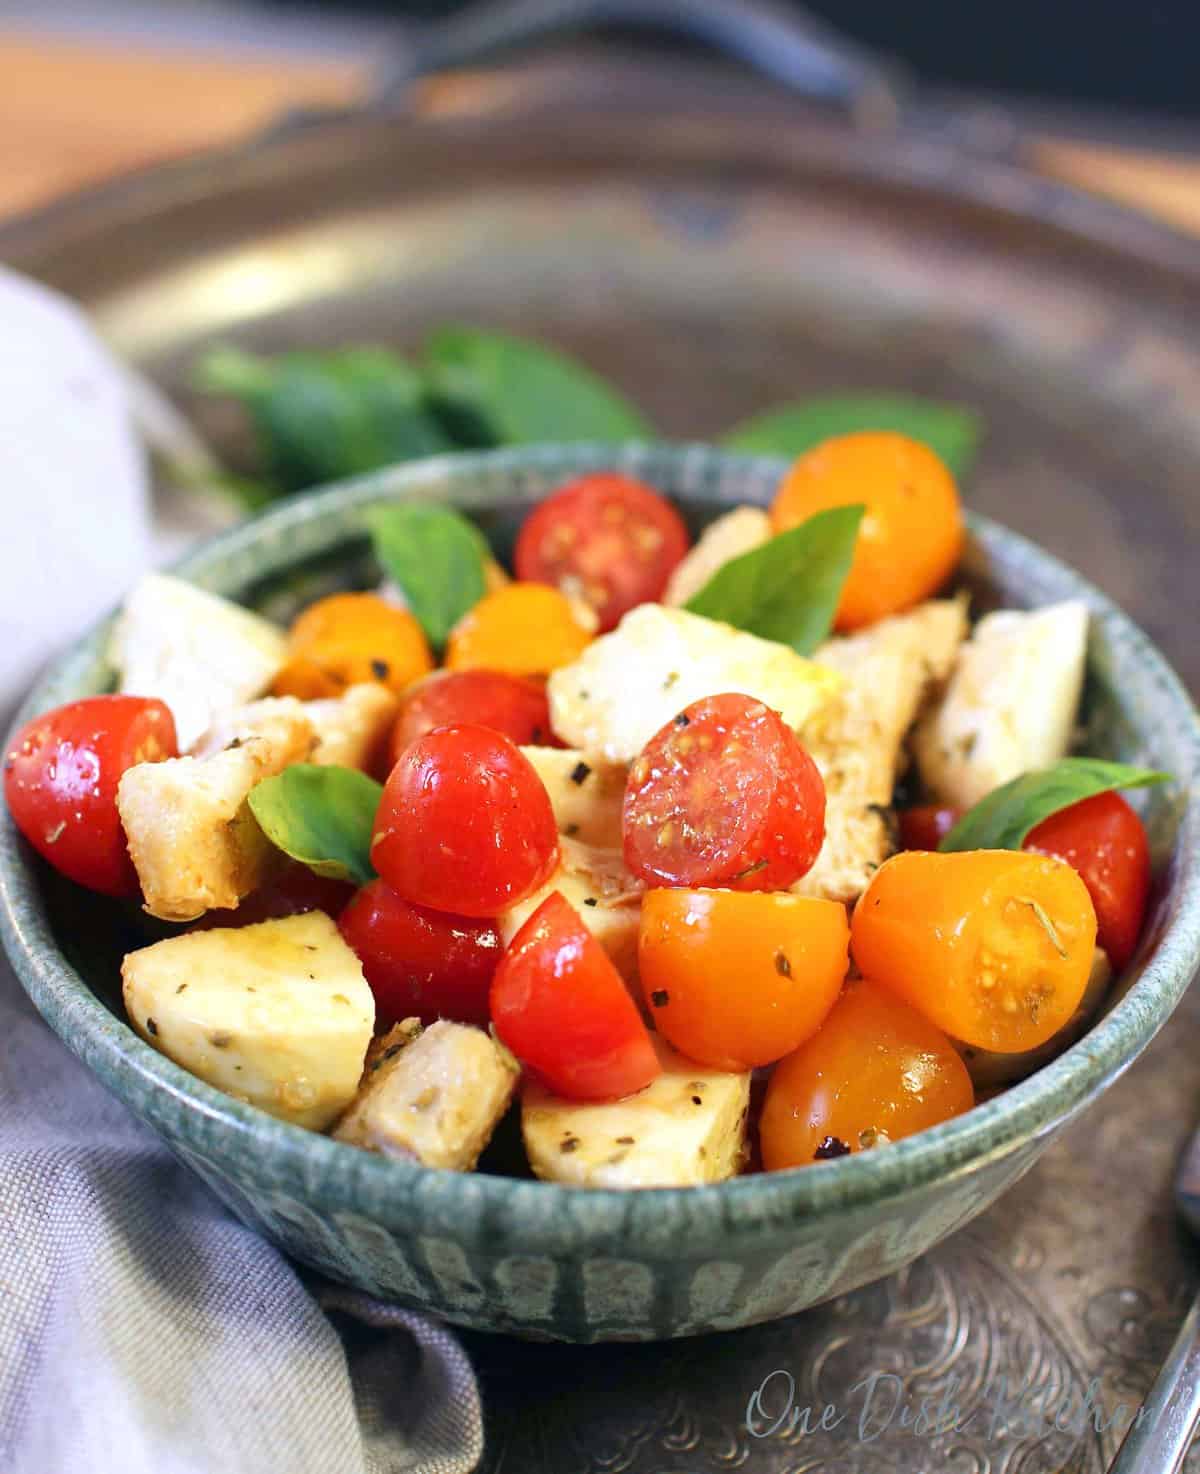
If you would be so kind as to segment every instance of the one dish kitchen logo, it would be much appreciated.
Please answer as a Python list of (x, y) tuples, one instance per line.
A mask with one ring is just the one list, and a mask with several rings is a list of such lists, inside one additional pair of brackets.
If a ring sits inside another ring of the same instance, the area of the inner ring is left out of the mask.
[(1041, 1390), (1009, 1386), (1007, 1379), (1000, 1375), (972, 1395), (969, 1410), (958, 1402), (961, 1380), (951, 1375), (938, 1394), (914, 1399), (898, 1375), (874, 1371), (849, 1388), (841, 1402), (800, 1403), (793, 1374), (782, 1368), (770, 1372), (749, 1396), (744, 1426), (754, 1438), (797, 1437), (843, 1429), (843, 1436), (866, 1445), (894, 1431), (920, 1439), (970, 1431), (983, 1439), (1041, 1439), (1054, 1433), (1081, 1436), (1090, 1431), (1123, 1436), (1133, 1424), (1140, 1427), (1146, 1416), (1144, 1408), (1120, 1403), (1109, 1409), (1101, 1401), (1098, 1381), (1093, 1379), (1082, 1392), (1069, 1391), (1056, 1402), (1047, 1403)]

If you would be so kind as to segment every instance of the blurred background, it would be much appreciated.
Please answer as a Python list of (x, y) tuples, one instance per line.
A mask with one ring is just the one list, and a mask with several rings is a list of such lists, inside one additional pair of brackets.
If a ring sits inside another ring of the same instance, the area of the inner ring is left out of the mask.
[[(0, 215), (38, 205), (62, 191), (111, 172), (234, 137), (289, 106), (342, 103), (361, 95), (382, 58), (403, 56), (414, 26), (444, 17), (460, 7), (427, 1), (406, 4), (388, 0), (84, 0), (0, 0)], [(808, 8), (851, 39), (904, 63), (928, 86), (955, 95), (968, 92), (1013, 105), (1039, 128), (1047, 171), (1158, 212), (1176, 223), (1200, 228), (1200, 187), (1189, 160), (1200, 141), (1200, 96), (1194, 59), (1200, 38), (1200, 6), (1187, 0), (1012, 0), (1004, 6), (957, 5), (941, 0), (815, 0)]]

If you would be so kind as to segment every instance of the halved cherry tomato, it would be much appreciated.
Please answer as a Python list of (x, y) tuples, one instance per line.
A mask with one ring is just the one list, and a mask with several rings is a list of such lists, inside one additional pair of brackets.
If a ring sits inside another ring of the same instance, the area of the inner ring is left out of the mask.
[(620, 1098), (643, 1088), (659, 1075), (661, 1067), (648, 1031), (627, 988), (607, 954), (557, 890), (540, 905), (514, 937), (497, 970), (491, 988), (491, 1017), (500, 1040), (524, 1063), (541, 1076), (552, 1091), (567, 1099), (592, 1100)]
[(585, 623), (591, 612), (575, 604), (557, 589), (538, 583), (516, 582), (487, 595), (460, 619), (448, 638), (444, 664), (451, 669), (484, 668), (520, 676), (545, 676), (562, 665), (571, 664), (591, 641), (594, 630)]
[(135, 895), (139, 887), (116, 805), (117, 786), (124, 771), (137, 764), (176, 757), (178, 750), (174, 718), (163, 701), (129, 695), (105, 695), (79, 700), (46, 713), (30, 722), (16, 735), (4, 757), (5, 797), (14, 822), (26, 839), (61, 873), (90, 889), (112, 896)]
[(424, 909), (407, 902), (382, 880), (375, 880), (359, 890), (337, 920), (342, 936), (359, 958), (375, 999), (377, 1026), (386, 1026), (415, 1015), (428, 1024), (442, 1018), (486, 1026), (489, 1018), (488, 992), (501, 954), (501, 941), (495, 926), (488, 921)]
[(1031, 831), (1024, 841), (1023, 849), (1057, 857), (1080, 873), (1095, 908), (1098, 926), (1098, 944), (1105, 950), (1115, 971), (1120, 972), (1132, 958), (1142, 928), (1150, 884), (1150, 856), (1148, 838), (1139, 816), (1119, 794), (1110, 791), (1084, 799), (1045, 819)]
[(936, 591), (951, 574), (960, 557), (964, 536), (964, 524), (957, 490), (950, 472), (934, 452), (922, 444), (894, 432), (860, 432), (830, 439), (803, 454), (786, 474), (770, 511), (776, 532), (795, 527), (819, 511), (860, 502), (865, 505), (852, 566), (840, 599), (835, 624), (840, 630), (856, 629), (913, 606)]
[(946, 1036), (912, 1007), (872, 981), (850, 982), (816, 1035), (776, 1066), (768, 1085), (760, 1123), (760, 1142), (764, 1167), (770, 1171), (804, 1165), (884, 1145), (961, 1114), (975, 1104), (972, 1083), (960, 1055)]
[(685, 1056), (716, 1069), (741, 1070), (769, 1064), (795, 1049), (816, 1031), (834, 1004), (848, 969), (849, 924), (842, 903), (787, 894), (741, 893), (723, 890), (655, 889), (643, 897), (638, 952), (641, 987), (658, 1031)]
[(319, 875), (300, 862), (285, 860), (267, 882), (246, 896), (236, 909), (212, 909), (189, 926), (188, 930), (204, 930), (234, 928), (319, 910), (336, 920), (355, 893), (352, 883)]
[(516, 543), (514, 561), (519, 579), (550, 584), (588, 603), (599, 617), (601, 632), (611, 630), (632, 607), (660, 599), (672, 571), (688, 550), (690, 540), (682, 517), (664, 497), (648, 486), (618, 473), (597, 473), (579, 477), (548, 497), (526, 518)]
[(459, 915), (490, 918), (534, 892), (546, 881), (558, 860), (558, 834), (550, 799), (532, 764), (506, 736), (484, 726), (462, 724), (432, 730), (406, 748), (389, 775), (376, 817), (371, 853), (377, 871), (403, 898), (415, 904)]
[(905, 850), (936, 851), (942, 841), (961, 817), (960, 811), (952, 807), (933, 804), (926, 804), (899, 810), (897, 814), (901, 846)]
[(289, 660), (273, 684), (274, 695), (292, 695), (302, 699), (318, 699), (336, 696), (353, 684), (377, 682), (398, 693), (433, 668), (433, 659), (423, 630), (412, 614), (372, 593), (341, 593), (318, 600), (300, 613), (289, 631)]
[(435, 727), (467, 722), (498, 730), (519, 745), (558, 745), (551, 731), (548, 701), (544, 687), (535, 681), (496, 671), (479, 669), (436, 673), (412, 688), (403, 701), (392, 732), (390, 746), (392, 764), (407, 745)]
[(733, 692), (702, 699), (683, 711), (653, 737), (631, 767), (623, 807), (624, 854), (628, 868), (648, 885), (721, 887), (744, 890), (784, 890), (813, 866), (824, 838), (825, 785), (810, 756), (778, 714), (751, 697)]
[(852, 955), (862, 974), (902, 997), (951, 1036), (973, 1046), (1001, 1053), (1019, 1053), (1045, 1043), (1072, 1017), (1087, 985), (1096, 937), (1096, 916), (1084, 882), (1070, 866), (1052, 858), (1016, 851), (976, 851), (945, 854), (911, 851), (895, 855), (880, 868), (856, 906), (852, 923)]

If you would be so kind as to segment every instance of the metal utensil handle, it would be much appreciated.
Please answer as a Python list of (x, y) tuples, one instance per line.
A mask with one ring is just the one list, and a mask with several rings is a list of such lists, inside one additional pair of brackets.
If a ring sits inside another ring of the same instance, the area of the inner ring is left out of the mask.
[(373, 104), (386, 109), (400, 101), (411, 80), (455, 67), (478, 64), (514, 47), (603, 25), (618, 24), (665, 31), (709, 44), (806, 97), (851, 109), (896, 112), (899, 76), (892, 67), (837, 35), (832, 29), (795, 7), (784, 8), (770, 0), (484, 0), (452, 16), (418, 28), (411, 36), (409, 57), (384, 73)]
[(1173, 1474), (1181, 1468), (1200, 1420), (1200, 1295), (1193, 1302), (1168, 1356), (1143, 1406), (1138, 1420), (1131, 1426), (1108, 1474)]

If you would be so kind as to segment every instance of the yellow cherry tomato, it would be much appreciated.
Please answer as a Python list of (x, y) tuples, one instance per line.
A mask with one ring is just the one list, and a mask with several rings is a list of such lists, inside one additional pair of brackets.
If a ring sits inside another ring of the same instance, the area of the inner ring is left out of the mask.
[(427, 640), (415, 616), (372, 593), (342, 593), (318, 600), (299, 615), (289, 631), (289, 660), (273, 685), (274, 694), (312, 699), (337, 695), (353, 684), (376, 682), (397, 693), (434, 668)]
[(713, 889), (654, 889), (645, 894), (642, 905), (638, 955), (642, 991), (658, 1030), (681, 1053), (711, 1068), (737, 1070), (766, 1065), (789, 1053), (816, 1031), (834, 1003), (847, 972), (849, 931), (845, 908), (841, 903), (780, 893), (755, 893)]
[(763, 1163), (768, 1171), (799, 1166), (885, 1145), (965, 1112), (974, 1104), (973, 1087), (965, 1065), (949, 1039), (911, 1006), (873, 982), (861, 980), (849, 983), (815, 1036), (777, 1065), (769, 1082), (760, 1121), (760, 1141)]
[(851, 933), (852, 956), (863, 975), (900, 996), (951, 1036), (975, 1047), (1001, 1053), (1019, 1053), (1047, 1042), (1073, 1016), (1088, 983), (1097, 931), (1095, 911), (1086, 887), (1074, 868), (1048, 856), (1016, 851), (931, 852), (911, 851), (896, 855), (880, 868), (855, 908)]
[(444, 663), (451, 669), (480, 667), (522, 676), (544, 676), (576, 659), (593, 637), (578, 606), (558, 590), (547, 585), (517, 581), (501, 587), (486, 595), (456, 624), (448, 639)]
[(771, 509), (771, 520), (777, 533), (795, 527), (819, 511), (860, 502), (865, 508), (852, 564), (837, 610), (836, 628), (854, 630), (911, 607), (936, 592), (954, 570), (963, 549), (964, 525), (958, 493), (952, 475), (935, 453), (923, 444), (893, 432), (861, 432), (828, 440), (801, 455), (783, 479)]

